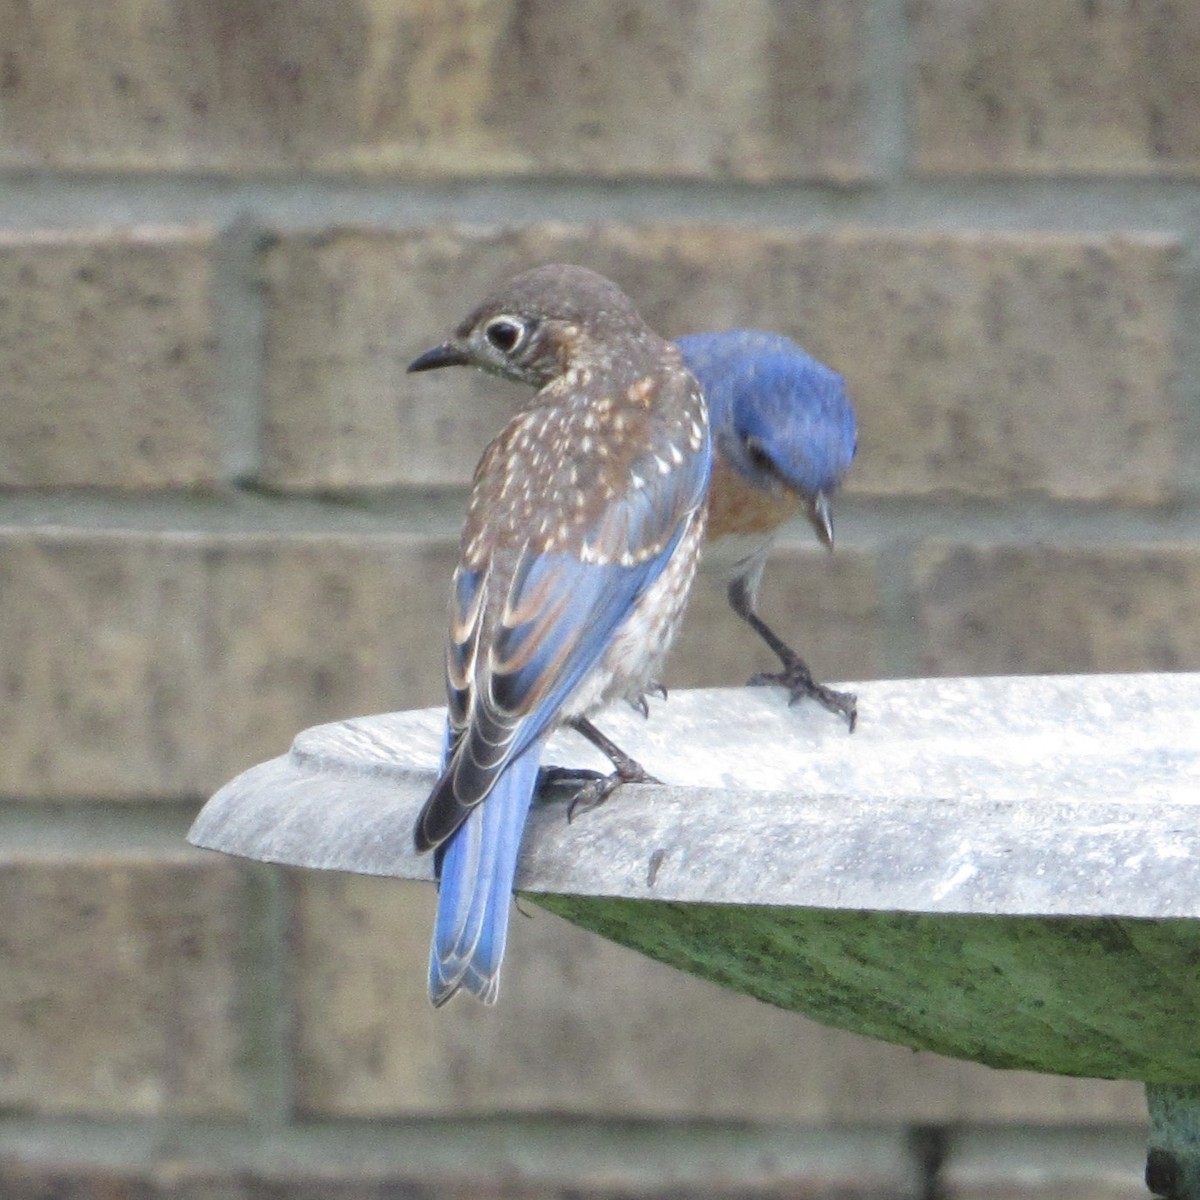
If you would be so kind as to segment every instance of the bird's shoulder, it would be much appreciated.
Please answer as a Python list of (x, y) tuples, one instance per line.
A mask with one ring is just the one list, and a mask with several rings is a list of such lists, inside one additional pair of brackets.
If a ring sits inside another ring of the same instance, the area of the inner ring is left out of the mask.
[(577, 546), (609, 505), (670, 475), (706, 451), (707, 427), (703, 396), (690, 373), (677, 362), (669, 359), (642, 370), (603, 371), (590, 368), (570, 369), (544, 387), (518, 411), (486, 449), (475, 472), (463, 536), (464, 560), (479, 563), (501, 545), (520, 542), (548, 552)]

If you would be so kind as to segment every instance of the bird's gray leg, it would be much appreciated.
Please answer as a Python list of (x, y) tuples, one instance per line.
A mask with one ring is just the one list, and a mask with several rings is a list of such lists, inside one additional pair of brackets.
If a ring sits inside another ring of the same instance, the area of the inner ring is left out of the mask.
[(732, 608), (763, 640), (780, 659), (783, 670), (777, 673), (759, 673), (748, 680), (748, 686), (778, 685), (788, 690), (790, 705), (805, 697), (812, 698), (829, 712), (844, 716), (852, 733), (857, 722), (857, 697), (853, 694), (834, 690), (816, 682), (806, 664), (794, 650), (781, 640), (756, 612), (753, 592), (746, 577), (737, 577), (729, 584), (728, 597)]

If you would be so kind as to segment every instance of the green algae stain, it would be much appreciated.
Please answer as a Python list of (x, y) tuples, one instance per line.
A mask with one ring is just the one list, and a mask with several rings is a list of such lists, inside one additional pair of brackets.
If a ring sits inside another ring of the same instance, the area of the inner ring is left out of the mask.
[(587, 929), (679, 969), (834, 1026), (914, 1047), (1001, 1067), (1081, 1076), (1177, 1083), (1200, 1082), (1200, 922), (910, 914), (641, 901), (564, 895), (530, 895), (527, 899)]

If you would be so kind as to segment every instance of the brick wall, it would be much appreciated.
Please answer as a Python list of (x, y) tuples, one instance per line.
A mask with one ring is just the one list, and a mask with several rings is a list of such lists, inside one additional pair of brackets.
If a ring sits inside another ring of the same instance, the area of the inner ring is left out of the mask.
[[(1200, 8), (1081, 0), (670, 0), (657, 4), (552, 1), (0, 2), (0, 730), (0, 1194), (20, 1200), (382, 1200), (398, 1197), (805, 1197), (1104, 1200), (1139, 1196), (1144, 1110), (1138, 1086), (998, 1073), (833, 1032), (672, 973), (537, 913), (518, 927), (500, 1009), (429, 1010), (422, 985), (432, 896), (408, 885), (256, 868), (187, 850), (181, 839), (198, 802), (234, 772), (283, 750), (297, 729), (331, 717), (439, 702), (441, 615), (465, 481), (516, 392), (476, 377), (410, 380), (403, 368), (502, 275), (549, 258), (575, 259), (614, 276), (664, 334), (752, 323), (790, 333), (849, 377), (862, 425), (861, 451), (838, 509), (839, 550), (829, 558), (798, 530), (769, 568), (764, 609), (827, 679), (950, 673), (1200, 668), (1200, 203)], [(672, 682), (731, 684), (768, 663), (702, 582)]]

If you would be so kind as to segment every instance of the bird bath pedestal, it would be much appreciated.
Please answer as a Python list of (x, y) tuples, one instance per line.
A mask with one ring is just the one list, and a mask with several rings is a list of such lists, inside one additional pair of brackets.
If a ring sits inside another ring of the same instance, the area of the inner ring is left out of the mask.
[[(1200, 674), (913, 680), (857, 684), (862, 719), (855, 735), (814, 705), (790, 709), (774, 688), (675, 692), (645, 720), (624, 708), (601, 715), (602, 728), (668, 785), (623, 788), (604, 806), (567, 823), (559, 789), (533, 808), (517, 879), (522, 894), (575, 923), (689, 972), (845, 1029), (998, 1067), (1146, 1082), (1152, 1128), (1146, 1182), (1163, 1197), (1200, 1197)], [(277, 863), (429, 881), (432, 863), (412, 849), (413, 817), (432, 785), (441, 736), (440, 709), (352, 719), (301, 732), (289, 753), (241, 774), (208, 802), (189, 835), (198, 846)], [(556, 735), (545, 761), (560, 765), (606, 767), (570, 732)]]

